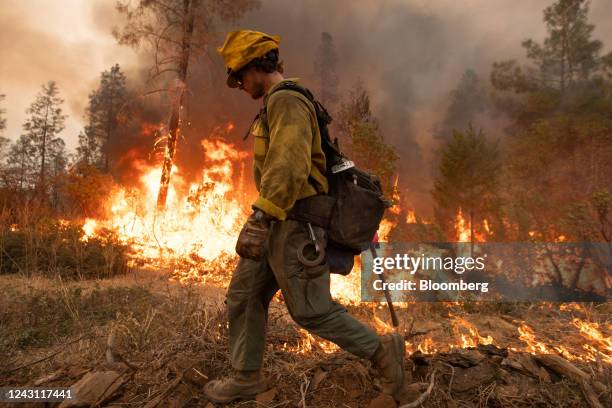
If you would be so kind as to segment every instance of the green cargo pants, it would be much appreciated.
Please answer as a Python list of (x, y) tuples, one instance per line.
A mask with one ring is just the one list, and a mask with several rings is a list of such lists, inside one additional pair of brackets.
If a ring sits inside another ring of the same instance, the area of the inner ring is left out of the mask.
[[(237, 370), (259, 370), (262, 365), (265, 347), (266, 329), (269, 303), (280, 287), (289, 312), (296, 323), (310, 332), (335, 343), (343, 349), (361, 358), (371, 358), (379, 345), (379, 338), (375, 332), (348, 314), (345, 308), (333, 301), (330, 294), (330, 273), (326, 262), (313, 267), (306, 267), (300, 263), (297, 257), (297, 246), (309, 237), (305, 223), (292, 220), (274, 223), (267, 245), (265, 258), (260, 262), (241, 258), (233, 275), (228, 289), (227, 300), (229, 319), (229, 331), (230, 353), (233, 367)], [(326, 247), (326, 232), (322, 229), (313, 226), (319, 245)]]

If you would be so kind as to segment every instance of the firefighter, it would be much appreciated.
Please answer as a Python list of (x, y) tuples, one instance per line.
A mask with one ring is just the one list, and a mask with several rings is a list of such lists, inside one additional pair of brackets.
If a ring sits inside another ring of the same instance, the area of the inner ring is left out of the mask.
[(254, 177), (259, 196), (252, 205), (254, 212), (247, 220), (238, 238), (236, 249), (241, 257), (230, 282), (227, 294), (230, 357), (235, 374), (225, 379), (209, 381), (205, 388), (205, 394), (212, 402), (227, 403), (237, 399), (248, 399), (268, 389), (261, 371), (266, 339), (266, 330), (269, 302), (280, 288), (289, 313), (296, 323), (311, 333), (333, 342), (343, 349), (361, 358), (370, 359), (379, 373), (382, 391), (395, 396), (404, 381), (404, 341), (398, 334), (379, 336), (371, 329), (348, 314), (346, 309), (332, 300), (330, 293), (330, 270), (325, 258), (311, 263), (297, 255), (304, 242), (315, 241), (313, 256), (326, 248), (327, 237), (324, 229), (293, 219), (290, 214), (297, 203), (328, 192), (328, 184), (325, 174), (326, 165), (314, 105), (301, 93), (288, 89), (274, 90), (287, 81), (298, 81), (282, 77), (282, 63), (279, 59), (279, 37), (251, 30), (229, 32), (223, 45), (218, 48), (227, 68), (227, 86), (245, 91), (254, 99), (263, 98), (266, 118), (259, 117), (251, 126), (250, 135), (254, 145)]

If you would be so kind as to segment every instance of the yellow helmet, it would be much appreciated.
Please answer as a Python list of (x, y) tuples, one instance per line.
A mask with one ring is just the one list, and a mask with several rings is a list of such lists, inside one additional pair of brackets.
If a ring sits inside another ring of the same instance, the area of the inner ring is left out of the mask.
[[(280, 43), (280, 37), (275, 35), (269, 35), (258, 31), (248, 30), (231, 31), (227, 35), (224, 44), (217, 49), (223, 58), (227, 69), (228, 74), (234, 73), (238, 71), (254, 59), (261, 57), (273, 49), (277, 49)], [(227, 86), (234, 88), (238, 86), (236, 78), (232, 75), (228, 75)]]

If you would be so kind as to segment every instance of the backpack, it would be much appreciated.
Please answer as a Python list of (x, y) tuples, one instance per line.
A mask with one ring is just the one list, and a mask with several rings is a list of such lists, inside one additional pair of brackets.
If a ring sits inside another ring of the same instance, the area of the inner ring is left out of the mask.
[[(356, 255), (369, 248), (378, 229), (386, 208), (392, 203), (384, 198), (379, 178), (357, 167), (340, 151), (337, 138), (332, 142), (328, 127), (333, 119), (321, 103), (317, 101), (309, 90), (291, 81), (285, 81), (275, 88), (273, 92), (284, 90), (296, 91), (306, 97), (314, 106), (321, 137), (322, 149), (326, 159), (326, 176), (329, 186), (328, 195), (310, 197), (298, 201), (289, 214), (289, 218), (306, 221), (327, 229), (329, 244), (351, 252)], [(264, 106), (256, 118), (262, 121), (267, 128), (266, 106)]]

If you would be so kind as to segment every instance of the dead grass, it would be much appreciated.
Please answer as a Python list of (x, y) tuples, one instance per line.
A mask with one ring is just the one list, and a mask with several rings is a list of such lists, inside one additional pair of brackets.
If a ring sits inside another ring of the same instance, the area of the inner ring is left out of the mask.
[(93, 279), (108, 278), (126, 273), (128, 269), (129, 246), (119, 241), (114, 232), (104, 231), (88, 239), (83, 239), (82, 223), (78, 221), (61, 220), (41, 209), (31, 209), (27, 207), (16, 211), (0, 210), (0, 274), (13, 274), (17, 273), (28, 276), (41, 275), (54, 278), (59, 277), (66, 279)]
[[(187, 285), (169, 281), (172, 272), (140, 271), (106, 280), (71, 281), (12, 275), (0, 276), (0, 386), (18, 386), (40, 384), (47, 386), (69, 386), (89, 371), (110, 367), (105, 356), (110, 335), (113, 352), (130, 378), (113, 402), (114, 406), (143, 406), (158, 397), (162, 401), (159, 406), (205, 406), (207, 402), (200, 388), (208, 379), (230, 374), (227, 346), (227, 331), (223, 289), (215, 286)], [(264, 369), (275, 389), (271, 402), (240, 401), (229, 407), (298, 407), (305, 402), (307, 407), (366, 407), (378, 393), (373, 386), (369, 363), (339, 351), (329, 354), (316, 345), (302, 353), (287, 351), (305, 340), (288, 316), (282, 303), (275, 301), (271, 307), (268, 343)], [(575, 407), (587, 406), (578, 386), (570, 381), (553, 375), (550, 384), (510, 370), (496, 368), (493, 375), (481, 384), (466, 391), (456, 391), (462, 368), (449, 366), (443, 353), (429, 354), (426, 365), (416, 352), (411, 363), (412, 383), (427, 382), (432, 369), (437, 369), (435, 386), (424, 407)], [(567, 324), (573, 315), (563, 314), (549, 305), (530, 306), (522, 304), (498, 306), (485, 310), (453, 304), (430, 303), (413, 305), (400, 310), (401, 330), (414, 347), (430, 336), (438, 344), (451, 341), (454, 335), (450, 315), (462, 317), (476, 325), (483, 336), (492, 335), (503, 347), (519, 347), (523, 344), (516, 336), (516, 322), (528, 321), (550, 342), (559, 341), (569, 346), (582, 340)], [(366, 321), (373, 322), (375, 317), (386, 321), (386, 310), (351, 306), (351, 313)], [(583, 317), (604, 323), (610, 309), (592, 306), (579, 313)], [(579, 364), (586, 372), (597, 371), (596, 365)], [(605, 365), (605, 384), (610, 387), (609, 367)], [(567, 330), (561, 337), (553, 330)], [(600, 396), (602, 402), (609, 398), (609, 394)]]

